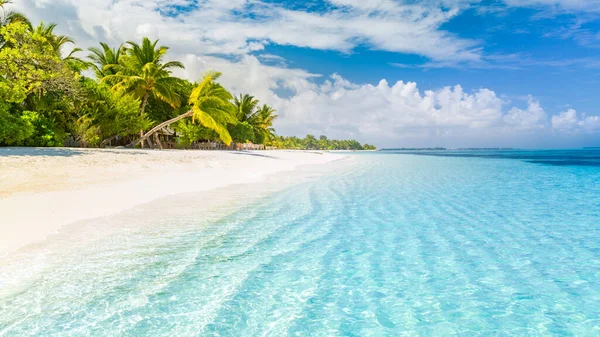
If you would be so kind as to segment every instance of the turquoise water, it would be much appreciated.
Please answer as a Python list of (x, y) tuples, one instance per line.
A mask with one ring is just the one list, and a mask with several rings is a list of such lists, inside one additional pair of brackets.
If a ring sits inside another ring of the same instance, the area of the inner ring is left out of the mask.
[[(600, 336), (600, 164), (600, 150), (562, 152), (498, 151), (423, 153), (375, 153), (354, 155), (339, 164), (334, 173), (315, 178), (251, 202), (222, 219), (201, 220), (183, 209), (166, 220), (159, 217), (146, 219), (148, 227), (129, 227), (46, 260), (46, 267), (15, 292), (0, 296), (0, 336), (443, 336)], [(138, 216), (117, 220), (128, 223)]]

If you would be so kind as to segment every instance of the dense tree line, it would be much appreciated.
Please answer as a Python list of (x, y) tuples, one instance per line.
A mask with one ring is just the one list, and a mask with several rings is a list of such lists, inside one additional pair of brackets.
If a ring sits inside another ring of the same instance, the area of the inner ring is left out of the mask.
[(329, 139), (325, 136), (321, 135), (318, 140), (314, 135), (307, 135), (305, 138), (276, 136), (272, 139), (272, 145), (278, 148), (285, 149), (297, 149), (320, 150), (374, 150), (377, 148), (373, 145), (367, 144), (361, 145), (357, 140), (341, 140)]
[[(24, 15), (4, 9), (7, 0), (0, 0), (0, 124), (0, 145), (41, 146), (76, 146), (97, 147), (117, 142), (122, 145), (159, 146), (158, 132), (169, 129), (177, 133), (180, 147), (187, 147), (198, 141), (221, 141), (229, 146), (230, 142), (264, 144), (279, 148), (300, 149), (344, 149), (361, 150), (372, 146), (361, 146), (358, 142), (330, 140), (323, 136), (318, 140), (309, 135), (304, 139), (277, 136), (272, 124), (277, 117), (275, 110), (267, 105), (262, 105), (250, 94), (234, 96), (217, 82), (220, 74), (215, 72), (205, 74), (201, 81), (195, 83), (173, 76), (172, 70), (185, 67), (179, 62), (165, 60), (168, 48), (146, 38), (140, 42), (129, 41), (114, 49), (102, 42), (98, 48), (90, 48), (87, 57), (81, 58), (82, 49), (75, 48), (66, 56), (63, 49), (74, 42), (70, 37), (55, 34), (55, 24), (33, 26)], [(84, 76), (84, 70), (92, 70), (95, 76), (91, 78)]]

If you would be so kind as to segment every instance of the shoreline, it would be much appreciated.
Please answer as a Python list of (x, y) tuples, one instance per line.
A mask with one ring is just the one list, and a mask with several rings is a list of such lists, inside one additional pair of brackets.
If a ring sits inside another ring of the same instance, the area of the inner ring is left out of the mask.
[(0, 229), (3, 234), (0, 240), (0, 257), (8, 255), (22, 248), (45, 240), (63, 227), (80, 221), (109, 216), (164, 197), (181, 194), (210, 191), (240, 184), (246, 184), (259, 182), (276, 173), (298, 170), (301, 166), (326, 164), (347, 157), (342, 154), (322, 153), (311, 151), (249, 151), (245, 152), (118, 149), (38, 148), (1, 148), (0, 154)]

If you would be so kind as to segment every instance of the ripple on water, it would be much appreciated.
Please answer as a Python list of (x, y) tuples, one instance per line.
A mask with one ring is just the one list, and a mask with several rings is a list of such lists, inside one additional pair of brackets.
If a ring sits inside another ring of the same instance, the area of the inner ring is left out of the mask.
[(248, 200), (224, 218), (195, 211), (190, 198), (145, 208), (95, 222), (98, 238), (72, 247), (68, 252), (40, 254), (30, 262), (43, 265), (16, 293), (3, 293), (0, 299), (0, 336), (86, 336), (109, 335), (138, 336), (260, 336), (449, 336), (600, 336), (600, 202), (600, 170), (596, 166), (542, 165), (527, 162), (533, 154), (511, 154), (508, 158), (473, 156), (425, 156), (370, 154), (353, 157), (352, 165), (341, 163), (336, 172)]

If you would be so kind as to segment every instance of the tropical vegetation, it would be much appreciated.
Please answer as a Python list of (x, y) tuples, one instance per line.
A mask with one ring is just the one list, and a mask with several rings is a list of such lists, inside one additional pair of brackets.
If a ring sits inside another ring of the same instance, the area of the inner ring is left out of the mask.
[(319, 150), (377, 150), (374, 145), (367, 144), (361, 145), (357, 140), (342, 140), (328, 139), (325, 135), (321, 135), (318, 139), (314, 136), (309, 134), (305, 138), (277, 136), (276, 135), (271, 143), (274, 147), (285, 149)]
[(278, 116), (274, 109), (248, 94), (233, 95), (218, 82), (221, 73), (209, 71), (196, 84), (176, 76), (174, 72), (185, 67), (181, 62), (167, 60), (168, 47), (144, 37), (140, 42), (128, 41), (114, 48), (103, 42), (97, 47), (89, 49), (88, 56), (82, 56), (82, 49), (76, 48), (74, 39), (56, 33), (56, 24), (39, 23), (36, 27), (23, 15), (6, 9), (9, 0), (0, 0), (0, 145), (35, 146), (73, 146), (88, 147), (121, 146), (163, 147), (165, 139), (174, 140), (175, 147), (188, 148), (199, 142), (252, 143), (283, 149), (355, 150), (374, 149), (371, 145), (363, 145), (353, 140), (330, 140), (323, 136), (317, 139), (309, 134), (304, 138), (277, 136), (273, 125)]

